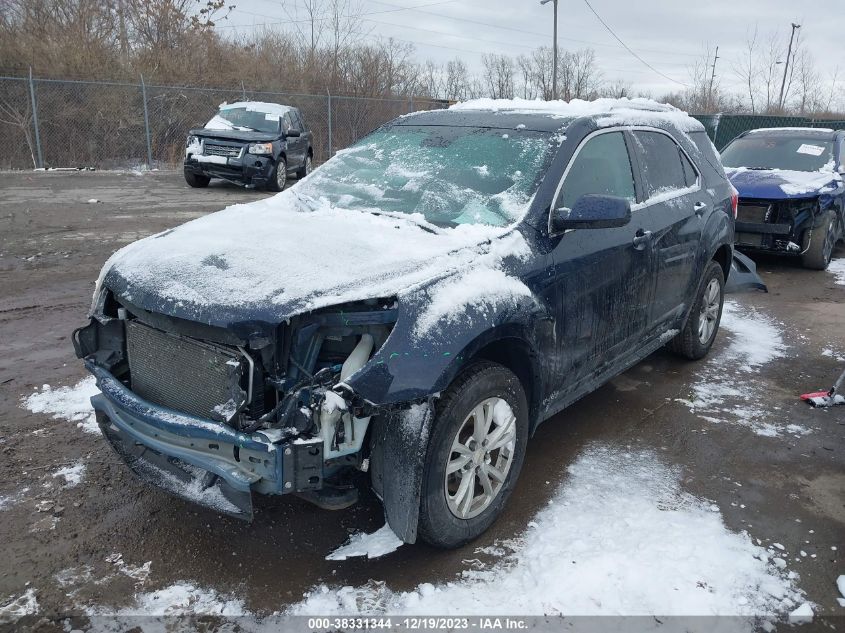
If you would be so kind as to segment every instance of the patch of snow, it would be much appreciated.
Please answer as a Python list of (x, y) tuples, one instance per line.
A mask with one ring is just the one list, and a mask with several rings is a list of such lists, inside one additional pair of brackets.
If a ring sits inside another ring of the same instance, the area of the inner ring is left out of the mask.
[(52, 474), (52, 478), (61, 477), (65, 478), (65, 487), (69, 488), (78, 485), (81, 481), (85, 471), (85, 465), (82, 461), (78, 461), (74, 465), (64, 467)]
[(821, 350), (821, 355), (826, 357), (830, 357), (837, 361), (845, 361), (845, 355), (831, 348), (827, 347)]
[(488, 569), (474, 570), (468, 577), (438, 585), (423, 583), (408, 592), (394, 591), (381, 582), (342, 587), (317, 586), (287, 614), (393, 614), (494, 615), (498, 614), (573, 615), (621, 614), (630, 615), (693, 615), (782, 616), (793, 610), (803, 597), (787, 575), (770, 562), (764, 549), (753, 544), (747, 533), (734, 533), (726, 528), (719, 513), (710, 510), (711, 503), (692, 496), (680, 489), (680, 471), (664, 465), (654, 453), (591, 447), (569, 467), (569, 477), (550, 504), (540, 511), (511, 554)]
[(85, 378), (75, 385), (53, 388), (49, 385), (45, 384), (42, 389), (22, 399), (22, 403), (25, 408), (34, 413), (43, 413), (51, 415), (53, 419), (65, 419), (72, 422), (76, 422), (78, 427), (88, 432), (100, 434), (99, 428), (96, 422), (94, 411), (90, 403), (90, 398), (100, 393), (93, 375)]
[(784, 341), (782, 324), (752, 308), (742, 306), (734, 301), (725, 301), (719, 330), (730, 335), (729, 343), (717, 352), (715, 350), (697, 372), (690, 397), (677, 399), (704, 420), (711, 423), (732, 423), (744, 426), (761, 436), (777, 437), (786, 432), (799, 435), (810, 433), (809, 429), (780, 418), (778, 413), (765, 405), (768, 396), (767, 387), (759, 378), (759, 371), (768, 363), (786, 356), (787, 345)]
[(33, 615), (39, 612), (39, 605), (36, 596), (36, 592), (34, 588), (30, 587), (21, 596), (8, 598), (0, 605), (0, 624), (6, 624), (11, 623), (20, 618), (29, 615)]
[(813, 621), (813, 611), (811, 603), (803, 603), (803, 604), (789, 613), (789, 623), (808, 623)]
[[(136, 594), (134, 604), (128, 607), (114, 609), (98, 606), (85, 608), (87, 614), (93, 616), (112, 616), (115, 620), (111, 622), (93, 623), (108, 627), (113, 624), (123, 622), (127, 628), (115, 630), (127, 630), (138, 624), (130, 619), (136, 616), (154, 617), (187, 615), (228, 616), (243, 616), (248, 614), (242, 599), (220, 594), (212, 589), (201, 588), (190, 582), (178, 582), (167, 587), (153, 591)], [(129, 618), (124, 621), (120, 618)]]
[[(840, 575), (837, 577), (836, 584), (838, 589), (843, 599), (845, 599), (845, 575)], [(831, 547), (835, 551), (836, 547)]]
[(504, 305), (515, 304), (521, 299), (533, 300), (531, 291), (522, 281), (496, 268), (476, 267), (436, 284), (431, 290), (430, 301), (415, 323), (415, 335), (420, 336), (425, 334), (436, 326), (443, 330), (457, 321), (467, 319), (467, 307), (472, 307), (485, 321), (497, 315), (497, 309)]
[(404, 543), (391, 529), (386, 523), (382, 528), (371, 534), (362, 533), (354, 534), (345, 545), (338, 548), (326, 556), (326, 560), (344, 560), (354, 557), (378, 558), (397, 550)]
[(29, 487), (25, 487), (20, 490), (14, 493), (7, 495), (0, 495), (0, 510), (5, 510), (15, 505), (20, 499), (26, 495), (30, 488)]
[(845, 258), (839, 258), (831, 261), (827, 269), (828, 272), (834, 275), (835, 282), (840, 285), (845, 285)]

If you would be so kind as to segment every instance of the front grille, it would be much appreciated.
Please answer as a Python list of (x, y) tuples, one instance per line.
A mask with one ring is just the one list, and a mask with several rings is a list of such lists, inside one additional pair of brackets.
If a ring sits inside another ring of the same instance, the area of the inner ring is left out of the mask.
[(212, 156), (235, 157), (241, 156), (240, 155), (242, 147), (234, 146), (208, 143), (204, 143), (203, 148), (203, 154)]
[(766, 222), (770, 207), (767, 205), (743, 204), (739, 204), (736, 219), (738, 222), (757, 223), (764, 223)]
[(244, 368), (241, 356), (236, 352), (183, 337), (172, 335), (134, 321), (127, 321), (127, 347), (131, 387), (133, 392), (150, 402), (182, 412), (204, 418), (228, 421), (244, 402), (245, 395), (240, 385)]

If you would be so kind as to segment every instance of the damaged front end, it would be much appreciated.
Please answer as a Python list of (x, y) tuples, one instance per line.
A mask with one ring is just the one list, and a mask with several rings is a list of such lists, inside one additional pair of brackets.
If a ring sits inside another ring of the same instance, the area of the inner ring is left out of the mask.
[(801, 255), (805, 249), (803, 245), (805, 233), (815, 227), (823, 211), (827, 207), (819, 197), (813, 198), (773, 200), (759, 199), (741, 199), (739, 203), (735, 228), (735, 246), (740, 249), (792, 255)]
[(238, 518), (252, 519), (252, 493), (275, 495), (294, 493), (331, 510), (349, 506), (357, 500), (356, 475), (369, 467), (369, 429), (372, 416), (390, 414), (396, 407), (377, 407), (356, 394), (345, 381), (363, 367), (388, 338), (398, 315), (394, 299), (358, 302), (290, 318), (280, 324), (244, 322), (227, 327), (215, 327), (146, 310), (104, 289), (97, 297), (90, 323), (72, 334), (76, 353), (96, 378), (102, 393), (91, 399), (101, 430), (116, 451), (142, 479), (188, 500)]

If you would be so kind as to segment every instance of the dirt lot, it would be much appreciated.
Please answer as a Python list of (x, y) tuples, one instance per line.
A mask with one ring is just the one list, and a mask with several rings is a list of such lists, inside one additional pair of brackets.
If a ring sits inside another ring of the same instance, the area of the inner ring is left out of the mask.
[[(141, 585), (146, 591), (183, 581), (244, 597), (250, 610), (271, 613), (301, 599), (304, 592), (320, 583), (358, 586), (374, 578), (399, 591), (455, 579), (478, 555), (475, 548), (504, 542), (522, 533), (533, 516), (548, 503), (558, 485), (567, 483), (567, 466), (587, 447), (597, 445), (655, 451), (667, 463), (681, 467), (685, 490), (718, 506), (727, 527), (766, 544), (781, 544), (790, 569), (799, 574), (797, 584), (821, 614), (841, 614), (834, 581), (845, 572), (845, 410), (813, 410), (797, 400), (798, 393), (829, 386), (845, 361), (845, 289), (831, 273), (809, 272), (788, 261), (764, 260), (758, 264), (771, 293), (734, 296), (735, 323), (752, 316), (772, 325), (783, 338), (781, 357), (745, 367), (731, 367), (729, 343), (741, 344), (742, 328), (721, 332), (710, 360), (689, 364), (661, 351), (540, 427), (531, 444), (517, 490), (503, 518), (477, 543), (449, 553), (416, 544), (377, 560), (326, 561), (325, 556), (358, 530), (373, 531), (384, 523), (378, 504), (371, 497), (346, 512), (328, 513), (294, 499), (263, 502), (252, 525), (216, 516), (139, 483), (99, 437), (65, 420), (24, 410), (21, 399), (48, 382), (51, 386), (74, 385), (86, 375), (72, 350), (68, 334), (84, 322), (95, 278), (105, 259), (121, 245), (234, 203), (251, 201), (268, 195), (223, 184), (192, 191), (173, 173), (0, 173), (0, 543), (0, 604), (34, 587), (42, 616), (76, 613), (79, 603), (118, 608), (130, 604)], [(83, 459), (85, 474), (78, 486), (65, 485), (54, 473)], [(135, 573), (109, 574), (121, 566)], [(714, 402), (713, 385), (721, 389)]]

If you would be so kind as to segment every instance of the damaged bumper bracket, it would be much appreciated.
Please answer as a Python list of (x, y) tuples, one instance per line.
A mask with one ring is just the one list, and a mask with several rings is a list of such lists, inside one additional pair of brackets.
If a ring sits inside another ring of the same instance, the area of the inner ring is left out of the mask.
[(315, 461), (322, 463), (322, 451), (314, 458), (315, 445), (311, 443), (274, 443), (260, 434), (243, 434), (221, 423), (195, 417), (152, 404), (135, 395), (106, 369), (89, 360), (85, 365), (95, 376), (102, 392), (91, 399), (102, 432), (116, 451), (140, 478), (173, 494), (221, 513), (247, 520), (252, 519), (252, 493), (282, 494), (319, 488), (322, 483), (322, 471), (315, 473)]

